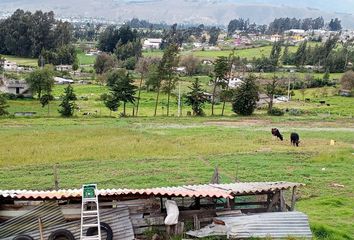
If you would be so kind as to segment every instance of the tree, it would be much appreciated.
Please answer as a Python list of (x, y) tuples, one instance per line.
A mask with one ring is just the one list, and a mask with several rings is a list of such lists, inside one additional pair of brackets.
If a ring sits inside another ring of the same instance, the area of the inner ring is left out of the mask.
[(129, 41), (126, 43), (125, 44), (120, 41), (117, 43), (115, 53), (117, 57), (118, 60), (120, 60), (124, 61), (132, 57), (133, 57), (136, 59), (138, 59), (141, 55), (141, 51), (142, 47), (141, 43), (139, 39), (137, 39), (133, 41)]
[(221, 56), (216, 59), (214, 66), (214, 71), (213, 88), (211, 104), (212, 104), (212, 115), (214, 115), (214, 108), (216, 96), (216, 90), (218, 86), (225, 86), (226, 84), (225, 78), (226, 79), (227, 78), (227, 74), (229, 70), (229, 63), (227, 57), (223, 57)]
[[(167, 47), (164, 51), (163, 57), (162, 58), (158, 67), (158, 70), (160, 78), (165, 80), (165, 83), (163, 87), (165, 92), (167, 93), (167, 116), (169, 116), (170, 97), (172, 91), (175, 87), (176, 74), (175, 69), (178, 65), (179, 59), (178, 54), (179, 50), (177, 44), (172, 44)], [(156, 113), (156, 109), (155, 107), (155, 111)]]
[(97, 56), (94, 64), (94, 68), (97, 74), (102, 74), (111, 70), (115, 66), (115, 62), (114, 58), (110, 55), (106, 53), (102, 53), (98, 55)]
[(233, 64), (235, 63), (237, 59), (235, 57), (235, 50), (234, 48), (232, 52), (229, 56), (228, 61), (228, 74), (226, 83), (226, 87), (222, 94), (223, 100), (223, 104), (221, 116), (222, 115), (223, 117), (224, 113), (225, 107), (227, 99), (228, 101), (229, 90), (229, 86), (230, 80), (232, 77), (232, 72)]
[(220, 29), (216, 27), (212, 27), (209, 31), (210, 38), (209, 39), (209, 44), (214, 45), (216, 45), (220, 32)]
[(117, 111), (119, 106), (120, 106), (120, 101), (117, 99), (111, 94), (107, 94), (104, 98), (103, 100), (105, 105), (110, 111), (110, 117), (112, 113), (112, 111)]
[(50, 111), (50, 101), (54, 100), (54, 97), (49, 93), (47, 93), (45, 94), (40, 97), (40, 102), (43, 108), (46, 106), (48, 106), (47, 113), (49, 117)]
[(354, 71), (350, 70), (350, 71), (345, 72), (341, 79), (341, 81), (342, 89), (348, 90), (352, 90), (354, 87)]
[(7, 100), (4, 94), (0, 94), (0, 116), (4, 116), (9, 114), (10, 113), (6, 110), (9, 106), (7, 104)]
[(38, 99), (40, 99), (42, 94), (43, 93), (47, 94), (51, 92), (54, 85), (54, 77), (53, 79), (54, 74), (52, 68), (52, 66), (48, 65), (44, 67), (45, 68), (35, 70), (29, 74), (30, 75), (26, 78), (26, 82), (28, 83), (30, 88), (32, 92), (37, 93), (38, 97)]
[(307, 83), (303, 82), (301, 82), (300, 89), (299, 90), (302, 96), (302, 100), (304, 101), (305, 100), (305, 96), (307, 89), (308, 85), (307, 87)]
[(283, 54), (281, 58), (282, 64), (286, 65), (290, 65), (293, 64), (293, 54), (289, 52), (289, 46), (290, 45), (286, 44), (284, 49)]
[(253, 75), (249, 75), (244, 81), (241, 85), (235, 92), (235, 94), (233, 100), (232, 108), (235, 113), (246, 116), (251, 115), (252, 115), (257, 105), (257, 101), (259, 100), (258, 92), (258, 88), (255, 82), (255, 78)]
[[(117, 44), (119, 48), (121, 45), (125, 45), (129, 42), (133, 43), (138, 41), (138, 34), (136, 30), (131, 30), (131, 29), (128, 25), (124, 25), (117, 29), (116, 30), (115, 26), (108, 26), (105, 30), (100, 36), (98, 44), (98, 48), (103, 51), (105, 52), (109, 52), (113, 53), (117, 48)], [(140, 45), (140, 40), (139, 43)]]
[(276, 42), (274, 42), (272, 48), (270, 55), (270, 62), (273, 69), (271, 70), (275, 71), (275, 69), (278, 65), (279, 60), (281, 53), (281, 46), (282, 42), (280, 41)]
[(72, 28), (70, 23), (55, 20), (53, 12), (47, 12), (37, 11), (33, 13), (18, 9), (9, 17), (1, 21), (0, 28), (0, 40), (1, 44), (0, 49), (0, 53), (28, 57), (38, 57), (43, 49), (50, 50), (54, 50), (64, 45), (68, 45), (72, 39)]
[(1, 54), (0, 56), (0, 74), (2, 72), (4, 68), (5, 59)]
[(294, 56), (294, 60), (296, 65), (299, 66), (303, 66), (305, 63), (306, 59), (306, 55), (307, 41), (305, 40), (304, 42), (300, 43), (300, 44)]
[(328, 25), (329, 30), (332, 31), (340, 31), (342, 28), (341, 24), (341, 20), (340, 20), (337, 18), (333, 19), (332, 18)]
[(281, 81), (275, 74), (271, 81), (266, 83), (265, 88), (265, 92), (269, 98), (268, 107), (268, 113), (272, 113), (273, 106), (274, 96), (278, 94), (282, 94), (284, 91), (284, 89), (280, 87)]
[(207, 99), (204, 93), (205, 91), (202, 87), (200, 83), (198, 78), (196, 78), (191, 87), (188, 87), (191, 91), (187, 93), (186, 97), (186, 101), (185, 101), (187, 105), (192, 107), (193, 113), (193, 114), (197, 116), (201, 116), (204, 115), (203, 109), (204, 105), (207, 100)]
[(141, 93), (143, 81), (146, 76), (149, 72), (149, 67), (153, 64), (157, 64), (158, 60), (158, 59), (143, 57), (144, 58), (139, 58), (139, 59), (136, 66), (136, 71), (140, 73), (140, 80), (138, 94), (136, 108), (136, 116), (138, 116), (138, 115), (140, 100)]
[(111, 72), (108, 77), (108, 83), (111, 93), (113, 97), (117, 101), (122, 101), (123, 103), (123, 116), (126, 116), (126, 103), (130, 102), (130, 103), (134, 104), (136, 97), (134, 96), (136, 92), (137, 87), (133, 84), (133, 80), (130, 76), (128, 72), (125, 70), (120, 69), (115, 71)]
[(77, 101), (76, 93), (75, 95), (73, 87), (69, 84), (64, 90), (64, 95), (62, 95), (62, 101), (59, 106), (58, 112), (60, 113), (62, 117), (69, 117), (73, 116), (75, 110), (77, 106), (75, 102), (76, 99)]
[(182, 66), (186, 68), (186, 71), (187, 75), (191, 76), (197, 73), (199, 65), (200, 65), (200, 59), (192, 55), (189, 55), (182, 57), (180, 62), (180, 66)]

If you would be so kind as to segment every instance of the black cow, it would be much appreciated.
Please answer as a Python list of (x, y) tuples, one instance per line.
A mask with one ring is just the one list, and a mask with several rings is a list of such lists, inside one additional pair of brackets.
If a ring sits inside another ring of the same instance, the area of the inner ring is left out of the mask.
[(273, 136), (275, 136), (281, 140), (282, 141), (283, 141), (283, 137), (279, 130), (276, 128), (272, 128), (271, 132)]
[(294, 146), (297, 146), (298, 148), (300, 141), (300, 139), (298, 134), (296, 133), (291, 133), (290, 140), (291, 140), (291, 144)]

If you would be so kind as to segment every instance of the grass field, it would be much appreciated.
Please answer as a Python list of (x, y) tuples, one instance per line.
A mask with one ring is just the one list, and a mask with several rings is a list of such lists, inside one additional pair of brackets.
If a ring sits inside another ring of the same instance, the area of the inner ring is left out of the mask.
[(79, 65), (89, 65), (94, 64), (96, 57), (97, 56), (88, 56), (83, 52), (78, 52), (77, 55), (79, 63)]
[(15, 62), (18, 64), (16, 65), (23, 66), (21, 65), (26, 66), (37, 67), (38, 65), (38, 59), (32, 58), (16, 57), (18, 56), (2, 55), (9, 61)]
[[(312, 120), (291, 120), (285, 117), (280, 120), (256, 117), (250, 118), (163, 118), (128, 118), (124, 119), (106, 118), (83, 118), (63, 119), (59, 118), (5, 119), (0, 120), (0, 180), (2, 189), (49, 189), (53, 187), (52, 167), (55, 163), (59, 163), (60, 187), (65, 188), (79, 187), (86, 182), (97, 182), (101, 188), (146, 187), (205, 183), (210, 180), (214, 167), (218, 164), (223, 182), (234, 181), (237, 167), (238, 171), (237, 179), (241, 181), (293, 181), (305, 183), (306, 187), (302, 188), (297, 209), (309, 215), (311, 226), (322, 234), (330, 234), (329, 239), (351, 239), (354, 233), (353, 210), (354, 206), (352, 173), (353, 167), (354, 140), (353, 120), (322, 121)], [(288, 138), (292, 131), (299, 132), (301, 139), (301, 147), (295, 148), (290, 146)], [(280, 142), (270, 136), (270, 127), (279, 127), (285, 136), (285, 142)], [(332, 138), (336, 141), (335, 147), (328, 144)], [(333, 183), (345, 185), (343, 188), (333, 187)]]
[[(242, 58), (246, 58), (250, 60), (255, 57), (269, 56), (272, 48), (272, 46), (266, 46), (262, 47), (257, 47), (246, 49), (238, 49), (235, 51), (235, 55), (240, 57)], [(196, 51), (183, 51), (179, 53), (182, 55), (188, 55), (192, 54), (197, 57), (205, 59), (211, 59), (216, 58), (219, 56), (223, 56), (227, 57), (233, 52), (230, 50), (209, 50), (201, 51), (203, 50), (200, 50)], [(160, 50), (154, 51), (147, 51), (143, 52), (143, 56), (158, 57), (162, 57), (163, 53), (164, 52)], [(295, 52), (297, 48), (296, 46), (292, 46), (288, 48), (290, 52)]]

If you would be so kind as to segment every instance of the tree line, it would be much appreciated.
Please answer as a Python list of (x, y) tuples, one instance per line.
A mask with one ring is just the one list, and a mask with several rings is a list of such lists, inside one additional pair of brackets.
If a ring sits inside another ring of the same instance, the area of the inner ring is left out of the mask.
[(240, 31), (248, 33), (267, 34), (281, 34), (288, 30), (293, 29), (301, 29), (306, 31), (309, 30), (316, 30), (326, 28), (331, 31), (339, 31), (342, 29), (341, 22), (338, 18), (332, 19), (326, 24), (323, 17), (311, 18), (306, 18), (302, 19), (292, 18), (286, 17), (288, 18), (276, 18), (268, 25), (259, 25), (255, 23), (250, 23), (249, 19), (245, 19), (241, 18), (231, 20), (229, 23), (227, 29), (229, 37), (236, 32), (234, 31)]
[(47, 12), (37, 11), (33, 13), (18, 9), (9, 17), (3, 20), (0, 20), (0, 43), (0, 54), (5, 54), (26, 57), (39, 57), (42, 51), (58, 51), (58, 49), (70, 44), (72, 40), (72, 31), (70, 23), (56, 20), (53, 12)]

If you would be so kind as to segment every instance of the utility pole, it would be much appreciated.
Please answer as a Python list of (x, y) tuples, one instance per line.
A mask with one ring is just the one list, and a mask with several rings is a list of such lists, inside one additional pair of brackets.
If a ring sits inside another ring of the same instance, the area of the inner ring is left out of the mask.
[(178, 101), (178, 117), (182, 116), (181, 115), (181, 83), (179, 79), (179, 86)]

